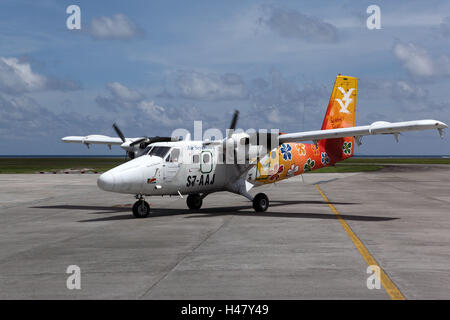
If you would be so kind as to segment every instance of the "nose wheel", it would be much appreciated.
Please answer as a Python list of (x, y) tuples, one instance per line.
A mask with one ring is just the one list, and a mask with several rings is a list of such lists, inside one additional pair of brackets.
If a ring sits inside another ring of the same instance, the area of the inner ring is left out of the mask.
[(187, 197), (187, 205), (189, 209), (193, 210), (197, 210), (201, 208), (202, 204), (202, 197), (198, 194), (192, 194)]
[(258, 193), (253, 199), (253, 207), (256, 212), (263, 212), (267, 210), (269, 206), (269, 200), (265, 193)]
[(150, 213), (150, 206), (145, 200), (141, 199), (141, 200), (136, 201), (132, 208), (133, 216), (137, 218), (143, 218), (147, 217)]

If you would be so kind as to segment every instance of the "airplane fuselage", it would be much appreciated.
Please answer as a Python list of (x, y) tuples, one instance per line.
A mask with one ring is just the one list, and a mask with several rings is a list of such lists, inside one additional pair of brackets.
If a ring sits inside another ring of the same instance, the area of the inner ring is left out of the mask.
[(216, 145), (205, 145), (200, 141), (184, 141), (155, 143), (148, 154), (129, 161), (101, 175), (98, 181), (99, 187), (103, 190), (122, 193), (149, 195), (179, 195), (205, 193), (210, 193), (218, 191), (236, 191), (236, 182), (241, 183), (246, 180), (252, 187), (277, 182), (300, 174), (331, 165), (346, 158), (350, 157), (353, 153), (353, 138), (334, 139), (339, 146), (331, 150), (339, 150), (338, 154), (330, 154), (330, 148), (323, 144), (285, 143), (275, 148), (258, 160), (254, 159), (249, 162), (238, 165), (234, 163), (224, 163), (220, 147)]

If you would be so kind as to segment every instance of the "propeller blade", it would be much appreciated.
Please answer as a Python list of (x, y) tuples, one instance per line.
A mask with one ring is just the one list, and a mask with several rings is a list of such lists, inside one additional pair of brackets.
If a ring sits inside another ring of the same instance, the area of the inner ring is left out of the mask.
[(230, 125), (230, 130), (234, 130), (235, 129), (239, 114), (239, 111), (237, 110), (236, 109), (233, 115), (232, 121)]
[(229, 128), (228, 133), (227, 139), (231, 138), (232, 135), (235, 129), (239, 114), (239, 111), (237, 110), (236, 109), (233, 115), (232, 121)]
[(117, 134), (121, 139), (124, 143), (126, 141), (125, 137), (122, 132), (119, 128), (115, 122), (113, 125), (113, 128)]
[(141, 143), (142, 142), (147, 141), (150, 139), (147, 137), (143, 137), (145, 138), (138, 139), (134, 141), (131, 144), (130, 142), (130, 146), (134, 146)]

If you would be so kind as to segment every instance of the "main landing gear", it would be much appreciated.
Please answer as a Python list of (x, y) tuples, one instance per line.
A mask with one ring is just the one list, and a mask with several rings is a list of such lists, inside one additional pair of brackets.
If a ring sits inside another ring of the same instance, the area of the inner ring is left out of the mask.
[(269, 206), (269, 200), (266, 194), (262, 193), (258, 193), (253, 199), (252, 201), (253, 203), (253, 207), (256, 212), (263, 212), (267, 210)]
[[(136, 197), (138, 200), (133, 204), (132, 210), (134, 217), (139, 218), (143, 218), (147, 217), (150, 213), (150, 206), (144, 199), (143, 195), (137, 195)], [(246, 196), (250, 200), (252, 200), (254, 210), (257, 212), (263, 212), (267, 210), (269, 206), (269, 200), (266, 194), (262, 193), (259, 193), (252, 198), (248, 193), (242, 195)], [(187, 205), (189, 209), (194, 210), (199, 210), (202, 205), (203, 199), (207, 194), (190, 194), (187, 198)]]
[(135, 197), (139, 200), (135, 202), (132, 208), (133, 216), (137, 218), (143, 218), (147, 217), (150, 213), (150, 206), (144, 199), (142, 195), (139, 195)]
[(197, 210), (201, 208), (202, 204), (203, 197), (199, 194), (189, 194), (187, 198), (187, 205), (189, 209), (193, 210)]

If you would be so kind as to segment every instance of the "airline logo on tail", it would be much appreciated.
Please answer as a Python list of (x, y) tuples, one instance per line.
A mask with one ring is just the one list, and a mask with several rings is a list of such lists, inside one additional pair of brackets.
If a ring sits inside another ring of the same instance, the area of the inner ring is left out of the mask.
[(350, 88), (346, 93), (345, 91), (342, 87), (338, 87), (338, 90), (343, 94), (343, 98), (341, 99), (337, 98), (335, 99), (339, 104), (341, 108), (338, 112), (350, 114), (350, 111), (347, 109), (349, 105), (349, 104), (354, 100), (350, 98), (351, 93), (353, 92), (354, 88)]

